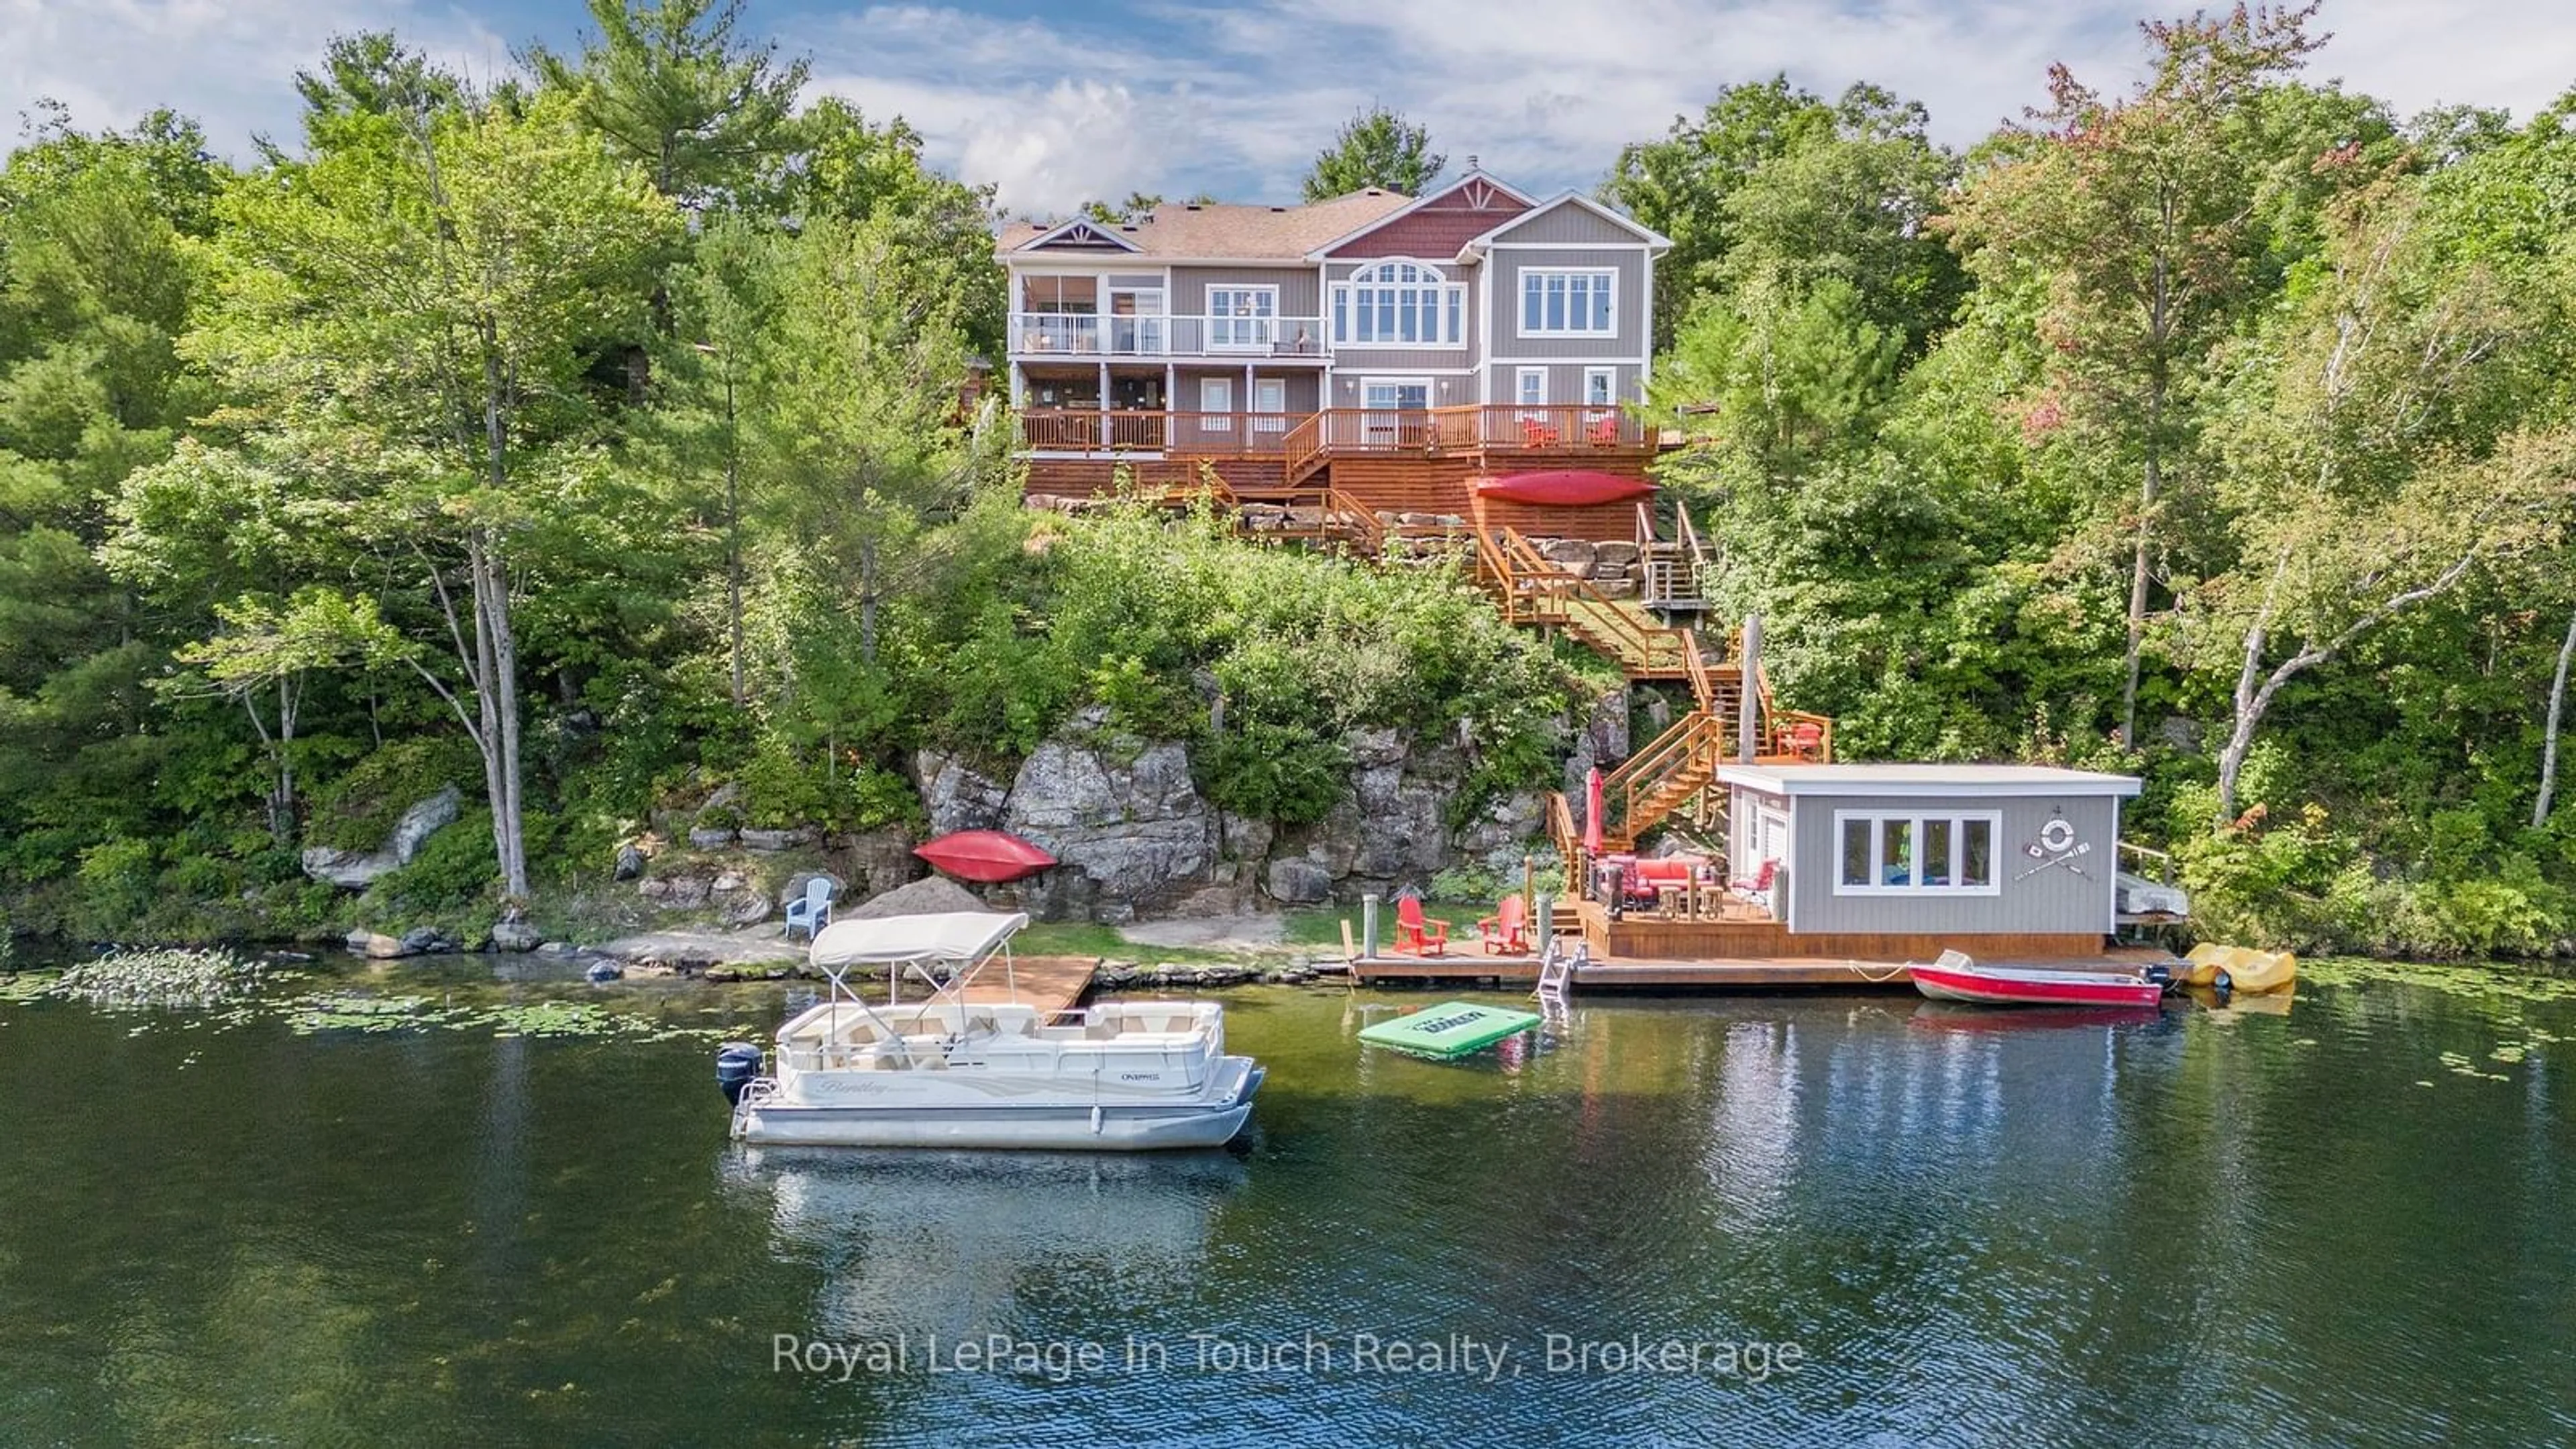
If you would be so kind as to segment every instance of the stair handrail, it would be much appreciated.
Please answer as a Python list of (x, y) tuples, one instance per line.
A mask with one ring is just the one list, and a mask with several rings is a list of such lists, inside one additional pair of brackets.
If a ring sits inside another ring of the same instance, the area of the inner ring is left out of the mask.
[(1386, 531), (1374, 512), (1340, 489), (1328, 485), (1321, 490), (1322, 526), (1327, 533), (1336, 527), (1336, 519), (1348, 519), (1350, 531), (1368, 556), (1377, 557), (1385, 553), (1387, 544)]
[(1281, 441), (1283, 481), (1293, 482), (1299, 469), (1323, 450), (1322, 436), (1329, 410), (1320, 410), (1308, 415), (1290, 428)]
[(1548, 791), (1545, 796), (1549, 835), (1566, 872), (1565, 896), (1579, 896), (1583, 863), (1582, 838), (1574, 824), (1572, 808), (1568, 798), (1562, 791)]
[(1604, 779), (1605, 806), (1615, 799), (1618, 833), (1633, 841), (1635, 832), (1660, 820), (1670, 807), (1641, 822), (1638, 818), (1640, 801), (1650, 798), (1699, 761), (1706, 760), (1713, 770), (1724, 745), (1724, 723), (1704, 711), (1691, 711), (1626, 760)]
[(1681, 630), (1683, 665), (1698, 707), (1701, 712), (1713, 712), (1715, 701), (1715, 685), (1695, 631)]
[[(1601, 591), (1586, 576), (1547, 559), (1517, 530), (1507, 525), (1500, 529), (1505, 549), (1521, 557), (1521, 571), (1545, 585), (1531, 596), (1546, 598), (1549, 607), (1543, 616), (1574, 629), (1606, 636), (1600, 646), (1635, 671), (1667, 669), (1666, 658), (1678, 653), (1678, 640), (1684, 631), (1645, 625)], [(1577, 598), (1596, 607), (1590, 614), (1577, 615), (1569, 605)]]

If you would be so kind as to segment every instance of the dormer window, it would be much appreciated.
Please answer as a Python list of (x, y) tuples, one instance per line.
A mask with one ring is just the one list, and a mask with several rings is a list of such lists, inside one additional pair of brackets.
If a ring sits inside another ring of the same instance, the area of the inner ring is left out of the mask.
[(1462, 345), (1465, 285), (1448, 281), (1438, 269), (1418, 261), (1396, 258), (1356, 270), (1348, 281), (1332, 286), (1333, 335), (1336, 345), (1450, 347)]

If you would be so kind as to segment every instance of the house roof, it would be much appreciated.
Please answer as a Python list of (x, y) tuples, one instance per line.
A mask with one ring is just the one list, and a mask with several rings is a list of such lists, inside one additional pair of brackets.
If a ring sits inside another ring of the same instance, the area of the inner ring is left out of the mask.
[[(1381, 188), (1368, 188), (1316, 203), (1294, 206), (1166, 203), (1135, 223), (1095, 227), (1102, 233), (1132, 244), (1139, 255), (1166, 258), (1297, 260), (1312, 249), (1410, 206), (1411, 198)], [(997, 247), (1005, 255), (1041, 255), (1029, 249), (1063, 227), (1062, 223), (1013, 222), (1003, 227)]]
[(1573, 204), (1632, 234), (1658, 251), (1668, 250), (1672, 245), (1671, 240), (1623, 213), (1582, 193), (1569, 189), (1530, 206), (1529, 210), (1509, 218), (1465, 243), (1460, 249), (1460, 257), (1481, 252), (1511, 230), (1565, 204)]
[(1792, 765), (1726, 765), (1717, 770), (1719, 781), (1788, 796), (1897, 796), (1989, 798), (2013, 796), (2137, 796), (2142, 788), (2138, 777), (2046, 766), (1976, 764), (1859, 763)]

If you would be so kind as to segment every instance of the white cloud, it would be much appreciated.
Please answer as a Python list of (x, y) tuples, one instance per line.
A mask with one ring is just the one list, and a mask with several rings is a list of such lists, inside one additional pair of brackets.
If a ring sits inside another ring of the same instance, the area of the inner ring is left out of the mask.
[[(1865, 79), (1927, 104), (1939, 139), (1965, 145), (2042, 98), (2048, 64), (2063, 59), (2101, 89), (2120, 89), (2141, 69), (2140, 14), (2189, 7), (2127, 0), (1626, 0), (1589, 6), (1546, 0), (1302, 0), (1233, 9), (1145, 0), (1116, 27), (1076, 6), (1058, 20), (1001, 22), (924, 4), (874, 9), (827, 30), (816, 45), (834, 59), (830, 87), (878, 110), (901, 109), (930, 137), (934, 156), (972, 178), (999, 181), (1007, 206), (1043, 210), (1139, 188), (1273, 198), (1291, 192), (1308, 159), (1354, 109), (1384, 101), (1426, 124), (1456, 166), (1475, 152), (1491, 170), (1540, 188), (1592, 185), (1625, 142), (1661, 134), (1677, 114), (1694, 113), (1723, 85), (1786, 72), (1794, 82), (1827, 95)], [(2576, 79), (2576, 13), (2561, 0), (2467, 0), (2436, 7), (2409, 0), (2330, 0), (2320, 24), (2339, 33), (2311, 71), (2386, 98), (2401, 117), (2438, 101), (2474, 100), (2528, 115)]]
[[(927, 136), (933, 158), (970, 179), (995, 181), (1012, 210), (1054, 211), (1136, 189), (1256, 200), (1291, 195), (1308, 160), (1352, 111), (1382, 101), (1427, 124), (1457, 166), (1472, 152), (1498, 173), (1537, 189), (1592, 185), (1625, 142), (1660, 135), (1677, 114), (1694, 113), (1723, 85), (1782, 72), (1828, 95), (1864, 78), (1928, 105), (1939, 138), (1965, 144), (2041, 97), (2046, 65), (2061, 58), (2103, 88), (2124, 85), (2140, 66), (2139, 13), (2189, 9), (2179, 0), (1297, 0), (1224, 7), (1173, 0), (1131, 0), (1123, 7), (1063, 5), (1045, 18), (999, 19), (933, 3), (886, 4), (839, 14), (752, 9), (751, 23), (780, 28), (785, 51), (814, 53), (817, 91), (846, 95), (876, 116), (902, 114)], [(520, 34), (501, 34), (462, 7), (490, 10), (500, 0), (0, 0), (0, 106), (52, 95), (69, 102), (83, 125), (125, 124), (149, 106), (169, 104), (203, 119), (218, 149), (240, 156), (254, 130), (291, 138), (298, 110), (291, 75), (318, 62), (330, 34), (385, 27), (478, 76), (508, 69)], [(2401, 116), (2437, 102), (2475, 101), (2529, 114), (2576, 81), (2576, 9), (2562, 0), (2329, 0), (2321, 24), (2337, 33), (2312, 70), (2387, 99)]]
[(243, 158), (255, 133), (293, 142), (301, 110), (292, 77), (319, 64), (331, 35), (388, 28), (450, 67), (480, 78), (511, 69), (511, 44), (460, 10), (385, 0), (0, 0), (0, 95), (23, 107), (44, 96), (64, 101), (83, 128), (124, 127), (155, 107), (167, 106), (199, 119), (217, 152)]

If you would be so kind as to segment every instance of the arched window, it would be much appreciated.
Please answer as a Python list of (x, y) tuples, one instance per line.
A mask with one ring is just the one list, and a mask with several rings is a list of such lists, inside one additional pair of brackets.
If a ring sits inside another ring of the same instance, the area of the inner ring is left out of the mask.
[(1463, 345), (1464, 285), (1449, 282), (1435, 266), (1411, 259), (1399, 258), (1380, 261), (1356, 270), (1348, 280), (1332, 287), (1334, 339), (1339, 345), (1451, 347)]

